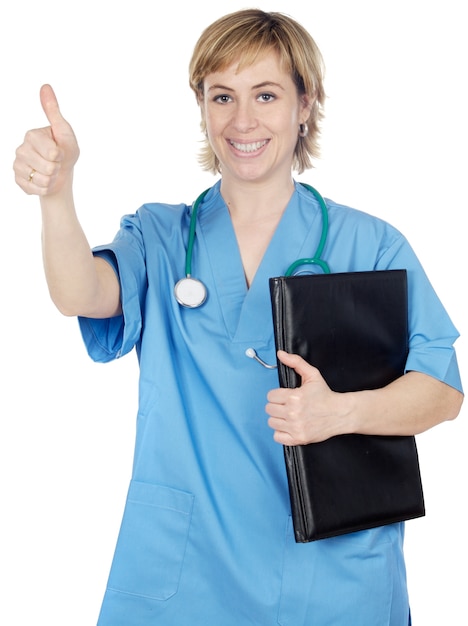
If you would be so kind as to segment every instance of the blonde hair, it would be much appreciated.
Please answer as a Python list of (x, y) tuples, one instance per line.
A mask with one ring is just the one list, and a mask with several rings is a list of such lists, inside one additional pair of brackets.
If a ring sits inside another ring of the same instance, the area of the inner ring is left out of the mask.
[[(312, 158), (319, 156), (318, 141), (325, 97), (323, 82), (324, 76), (324, 65), (321, 53), (312, 37), (307, 30), (288, 16), (277, 12), (268, 13), (255, 9), (246, 9), (229, 14), (219, 19), (205, 29), (195, 46), (189, 67), (189, 82), (199, 102), (204, 94), (204, 81), (207, 75), (225, 69), (235, 62), (239, 62), (241, 68), (252, 64), (264, 53), (272, 50), (278, 53), (282, 65), (290, 74), (297, 88), (299, 96), (308, 95), (313, 102), (310, 115), (307, 121), (308, 131), (306, 137), (298, 136), (292, 167), (300, 173), (312, 166)], [(201, 151), (199, 160), (203, 169), (215, 173), (220, 172), (220, 164), (207, 139)], [(203, 119), (201, 124), (202, 132), (207, 132)]]

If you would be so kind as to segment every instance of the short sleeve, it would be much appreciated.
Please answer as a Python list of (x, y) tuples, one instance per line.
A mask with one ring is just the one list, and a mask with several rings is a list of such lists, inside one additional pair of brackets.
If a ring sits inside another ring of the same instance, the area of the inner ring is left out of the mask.
[(409, 336), (409, 352), (405, 371), (418, 371), (429, 375), (463, 392), (454, 344), (460, 334), (450, 318), (428, 278), (416, 255), (410, 245), (404, 237), (400, 236), (387, 250), (380, 261), (384, 267), (403, 268), (407, 269), (408, 283), (408, 314)]
[(101, 257), (111, 265), (119, 278), (121, 291), (122, 315), (106, 319), (78, 318), (80, 329), (89, 356), (96, 362), (108, 362), (129, 353), (134, 347), (139, 345), (142, 326), (142, 316), (147, 288), (145, 253), (141, 232), (139, 217), (137, 213), (122, 218), (120, 229), (112, 243), (94, 248), (93, 253)]

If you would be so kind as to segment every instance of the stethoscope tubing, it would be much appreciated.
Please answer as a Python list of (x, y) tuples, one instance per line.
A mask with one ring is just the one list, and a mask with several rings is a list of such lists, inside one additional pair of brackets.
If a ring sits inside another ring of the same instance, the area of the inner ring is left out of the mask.
[(321, 209), (322, 217), (322, 228), (320, 240), (314, 255), (310, 258), (301, 258), (292, 263), (285, 272), (285, 276), (289, 276), (293, 275), (296, 269), (301, 266), (309, 264), (318, 265), (324, 273), (330, 273), (330, 269), (328, 264), (325, 260), (321, 259), (328, 235), (329, 223), (327, 206), (321, 194), (313, 187), (305, 183), (301, 183), (303, 187), (310, 191), (314, 195), (318, 202)]
[(191, 276), (192, 266), (193, 248), (196, 235), (196, 220), (199, 206), (210, 189), (210, 187), (200, 194), (193, 204), (192, 209), (190, 221), (189, 232), (186, 254), (185, 263), (185, 275), (187, 278)]
[[(187, 246), (185, 261), (185, 277), (181, 279), (176, 283), (175, 290), (175, 296), (178, 302), (183, 306), (189, 308), (196, 308), (205, 302), (206, 298), (206, 288), (200, 280), (192, 278), (192, 267), (193, 249), (196, 236), (196, 224), (198, 209), (203, 200), (210, 189), (210, 187), (200, 194), (193, 204), (191, 213)], [(330, 273), (330, 269), (328, 263), (321, 258), (327, 240), (329, 224), (327, 206), (322, 196), (315, 188), (305, 183), (300, 184), (312, 193), (317, 200), (321, 209), (322, 217), (322, 227), (321, 236), (317, 248), (313, 257), (298, 259), (291, 264), (286, 271), (285, 276), (292, 276), (298, 267), (306, 265), (316, 265), (320, 267), (324, 273)], [(184, 293), (190, 294), (185, 302), (184, 300)], [(191, 295), (194, 291), (195, 287), (196, 295)]]

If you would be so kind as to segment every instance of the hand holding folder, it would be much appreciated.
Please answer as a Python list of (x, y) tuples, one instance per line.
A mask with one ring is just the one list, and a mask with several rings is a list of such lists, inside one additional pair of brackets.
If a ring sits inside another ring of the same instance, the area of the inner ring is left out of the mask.
[[(280, 277), (270, 279), (270, 287), (276, 348), (300, 355), (308, 362), (319, 369), (330, 388), (338, 392), (356, 391), (383, 387), (403, 374), (408, 351), (406, 270), (377, 271)], [(414, 436), (382, 436), (351, 434), (337, 436), (319, 443), (295, 446), (284, 446), (284, 451), (296, 542), (307, 542), (423, 516), (424, 502), (416, 444)], [(295, 371), (278, 362), (279, 386), (293, 388), (302, 384)]]

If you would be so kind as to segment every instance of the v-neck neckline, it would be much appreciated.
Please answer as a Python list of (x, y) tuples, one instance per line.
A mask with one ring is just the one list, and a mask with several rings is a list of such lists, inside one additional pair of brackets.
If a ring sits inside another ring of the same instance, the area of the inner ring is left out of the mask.
[[(197, 228), (197, 235), (207, 256), (212, 275), (209, 286), (210, 296), (217, 298), (227, 332), (233, 342), (237, 342), (267, 340), (272, 334), (269, 277), (283, 275), (294, 259), (314, 254), (309, 243), (311, 229), (316, 230), (317, 217), (320, 223), (320, 212), (317, 203), (310, 193), (295, 185), (295, 189), (276, 228), (260, 262), (250, 287), (248, 287), (237, 240), (228, 208), (220, 192), (220, 180), (207, 195), (199, 208)], [(320, 238), (320, 229), (316, 238)]]

